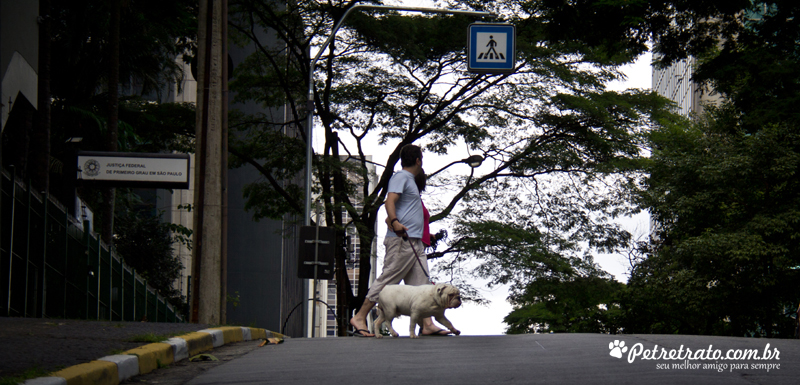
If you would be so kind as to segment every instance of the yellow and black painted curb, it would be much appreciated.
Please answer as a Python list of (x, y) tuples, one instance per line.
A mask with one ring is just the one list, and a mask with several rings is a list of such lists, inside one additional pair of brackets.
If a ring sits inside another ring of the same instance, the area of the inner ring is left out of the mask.
[(41, 377), (25, 381), (24, 385), (115, 385), (134, 376), (148, 373), (160, 367), (166, 366), (220, 346), (230, 343), (261, 339), (276, 338), (282, 340), (285, 336), (265, 329), (245, 327), (218, 327), (203, 330), (172, 338), (165, 341), (141, 346), (124, 352), (118, 355), (107, 356), (91, 362), (77, 365), (55, 372), (47, 377)]

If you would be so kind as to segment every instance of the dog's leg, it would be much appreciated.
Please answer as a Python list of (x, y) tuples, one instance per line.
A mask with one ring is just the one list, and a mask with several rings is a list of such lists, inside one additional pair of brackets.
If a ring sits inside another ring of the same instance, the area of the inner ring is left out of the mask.
[(410, 321), (410, 328), (409, 335), (410, 333), (410, 338), (414, 339), (419, 337), (416, 333), (416, 328), (418, 324), (422, 329), (422, 320), (419, 313), (416, 311), (412, 310), (410, 316), (411, 320)]
[(384, 316), (384, 312), (381, 305), (378, 305), (377, 310), (378, 317), (377, 318), (375, 322), (375, 337), (379, 339), (383, 338), (382, 331), (383, 324), (385, 320)]
[(388, 327), (390, 334), (394, 337), (398, 337), (399, 335), (393, 327), (392, 324), (395, 317), (392, 317), (388, 322)]
[(390, 309), (384, 309), (384, 317), (386, 321), (390, 334), (394, 337), (398, 337), (399, 335), (393, 327), (393, 320), (398, 317), (398, 308), (394, 307)]
[(441, 314), (437, 314), (435, 315), (435, 319), (441, 324), (448, 328), (450, 332), (454, 334), (455, 335), (460, 335), (461, 332), (455, 328), (454, 327), (450, 321), (446, 318), (443, 312)]

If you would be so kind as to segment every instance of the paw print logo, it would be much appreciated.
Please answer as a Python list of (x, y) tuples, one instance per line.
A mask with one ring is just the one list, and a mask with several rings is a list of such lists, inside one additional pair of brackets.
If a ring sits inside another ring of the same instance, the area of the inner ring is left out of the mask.
[(609, 343), (610, 355), (618, 359), (622, 357), (622, 355), (628, 351), (628, 347), (626, 346), (624, 341), (615, 340), (615, 341)]

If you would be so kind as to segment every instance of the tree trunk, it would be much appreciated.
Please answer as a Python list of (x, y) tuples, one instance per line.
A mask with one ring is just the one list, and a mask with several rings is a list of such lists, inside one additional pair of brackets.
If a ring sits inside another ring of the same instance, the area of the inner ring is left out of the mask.
[(347, 299), (348, 293), (352, 293), (352, 288), (347, 271), (346, 261), (348, 252), (346, 248), (347, 237), (347, 233), (346, 229), (336, 229), (336, 236), (337, 246), (335, 250), (335, 278), (337, 294), (336, 301), (337, 317), (336, 319), (338, 332), (338, 336), (347, 336), (348, 325), (350, 310)]
[[(359, 291), (357, 295), (353, 294), (353, 299), (359, 306), (365, 299), (370, 284), (369, 280), (371, 271), (373, 267), (371, 264), (372, 250), (372, 244), (376, 237), (374, 229), (374, 221), (371, 223), (366, 223), (364, 228), (368, 229), (364, 235), (360, 234), (362, 245), (359, 255), (359, 269), (360, 267), (358, 282)], [(379, 275), (377, 271), (375, 276)]]

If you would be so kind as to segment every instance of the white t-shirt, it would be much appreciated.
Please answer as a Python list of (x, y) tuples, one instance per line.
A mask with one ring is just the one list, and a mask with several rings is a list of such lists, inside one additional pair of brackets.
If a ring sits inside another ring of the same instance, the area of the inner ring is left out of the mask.
[[(387, 193), (396, 193), (400, 195), (395, 205), (397, 217), (400, 223), (408, 228), (408, 236), (411, 238), (422, 238), (424, 223), (422, 204), (419, 191), (414, 180), (414, 175), (404, 169), (394, 173), (389, 182), (388, 186)], [(386, 237), (396, 237), (390, 226), (387, 230)]]

